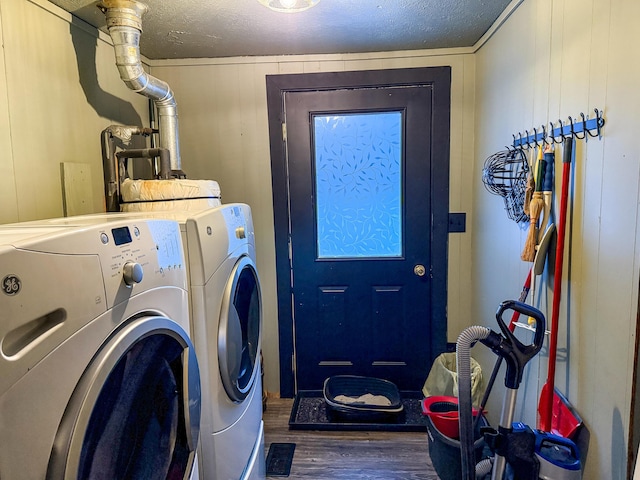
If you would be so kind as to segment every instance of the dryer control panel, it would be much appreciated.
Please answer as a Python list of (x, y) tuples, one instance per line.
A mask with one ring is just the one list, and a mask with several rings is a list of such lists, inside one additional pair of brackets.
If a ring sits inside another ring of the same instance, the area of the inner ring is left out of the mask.
[(245, 204), (226, 204), (216, 208), (204, 211), (189, 218), (186, 223), (187, 239), (189, 248), (191, 285), (204, 285), (226, 258), (233, 253), (239, 254), (242, 249), (247, 253), (252, 250), (255, 243), (255, 238), (250, 207)]

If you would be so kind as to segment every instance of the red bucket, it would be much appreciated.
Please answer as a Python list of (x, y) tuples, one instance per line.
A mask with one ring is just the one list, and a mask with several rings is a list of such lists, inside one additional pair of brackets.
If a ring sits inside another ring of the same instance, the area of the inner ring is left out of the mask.
[[(429, 416), (435, 427), (445, 436), (454, 439), (459, 439), (459, 433), (458, 398), (450, 396), (431, 396), (424, 399), (422, 403), (422, 410), (423, 414)], [(478, 415), (478, 410), (474, 408), (472, 411), (474, 416)]]

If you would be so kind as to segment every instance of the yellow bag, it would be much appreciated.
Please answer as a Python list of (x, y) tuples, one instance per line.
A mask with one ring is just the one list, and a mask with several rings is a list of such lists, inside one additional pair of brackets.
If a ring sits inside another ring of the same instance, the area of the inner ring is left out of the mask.
[[(443, 353), (436, 358), (425, 382), (422, 391), (425, 397), (434, 396), (458, 396), (458, 381), (456, 353)], [(471, 383), (472, 403), (475, 408), (480, 405), (485, 389), (481, 367), (475, 359), (470, 358), (471, 374)]]

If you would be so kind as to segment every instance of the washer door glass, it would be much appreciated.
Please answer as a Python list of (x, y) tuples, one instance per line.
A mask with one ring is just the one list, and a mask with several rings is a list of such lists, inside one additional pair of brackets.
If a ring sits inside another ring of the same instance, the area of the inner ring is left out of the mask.
[(246, 398), (255, 380), (255, 373), (259, 348), (261, 321), (261, 299), (259, 279), (254, 265), (249, 256), (242, 256), (234, 267), (225, 289), (222, 303), (218, 336), (218, 352), (220, 372), (223, 385), (229, 398), (235, 402), (240, 402)]
[(193, 347), (186, 334), (178, 324), (161, 317), (143, 317), (124, 327), (101, 351), (89, 367), (71, 399), (56, 440), (56, 445), (69, 445), (68, 450), (55, 448), (50, 463), (49, 478), (99, 479), (183, 479), (192, 469), (199, 431), (200, 415), (200, 394), (199, 373)]

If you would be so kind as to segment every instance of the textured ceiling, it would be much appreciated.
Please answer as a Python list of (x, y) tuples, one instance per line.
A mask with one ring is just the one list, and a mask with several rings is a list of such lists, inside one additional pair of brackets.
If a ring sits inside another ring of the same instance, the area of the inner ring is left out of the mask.
[[(462, 47), (472, 46), (488, 29), (509, 4), (511, 0), (321, 0), (318, 5), (304, 12), (291, 14), (273, 12), (254, 0), (145, 0), (150, 10), (143, 16), (142, 54), (149, 59), (208, 58), (240, 56), (335, 53), (348, 53)], [(97, 7), (98, 0), (49, 0), (92, 25), (106, 31), (104, 16)]]

